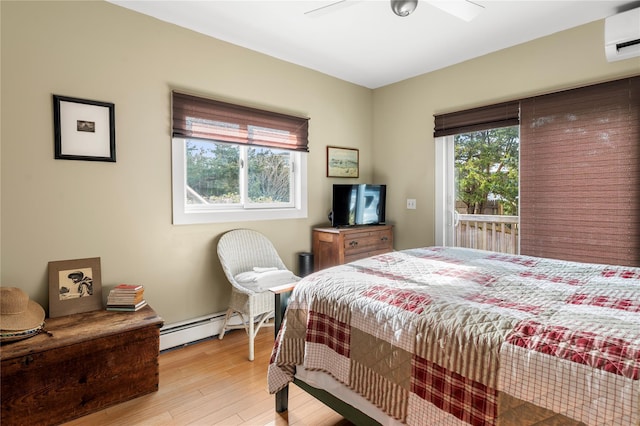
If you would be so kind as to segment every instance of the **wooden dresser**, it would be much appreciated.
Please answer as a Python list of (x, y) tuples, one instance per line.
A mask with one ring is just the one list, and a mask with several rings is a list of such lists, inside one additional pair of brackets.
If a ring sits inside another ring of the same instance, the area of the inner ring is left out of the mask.
[(43, 333), (25, 340), (6, 343), (0, 346), (1, 376), (0, 390), (2, 399), (0, 423), (4, 426), (59, 424), (107, 407), (158, 390), (159, 376), (158, 356), (159, 352), (159, 329), (164, 321), (148, 306), (136, 312), (112, 312), (103, 310), (72, 315), (45, 320), (45, 328), (51, 335)]
[(314, 228), (312, 241), (314, 258), (314, 270), (316, 271), (333, 266), (343, 264), (374, 255), (388, 252), (393, 250), (393, 227), (389, 225), (377, 225), (375, 226), (360, 226), (344, 228)]

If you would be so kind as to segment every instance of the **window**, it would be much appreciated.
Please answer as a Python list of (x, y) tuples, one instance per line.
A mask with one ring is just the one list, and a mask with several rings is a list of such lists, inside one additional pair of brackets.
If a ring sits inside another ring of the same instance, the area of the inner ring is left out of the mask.
[(454, 135), (480, 130), (488, 123), (497, 128), (518, 123), (518, 105), (520, 112), (520, 187), (519, 208), (520, 254), (585, 262), (636, 266), (640, 265), (640, 220), (638, 214), (640, 195), (640, 143), (640, 76), (630, 78), (537, 96), (499, 105), (435, 116), (436, 158), (436, 199), (439, 206), (436, 210), (436, 244), (454, 245), (455, 241), (452, 229), (457, 221), (454, 209), (455, 176), (453, 169), (446, 166), (455, 162)]
[(436, 151), (442, 153), (438, 158), (438, 175), (436, 180), (442, 194), (437, 198), (438, 226), (441, 231), (437, 236), (439, 245), (474, 248), (514, 254), (519, 253), (518, 205), (519, 191), (519, 125), (475, 131), (442, 137), (436, 139)]
[(509, 253), (519, 253), (518, 223), (519, 153), (519, 102), (508, 102), (469, 110), (435, 116), (436, 156), (436, 243), (441, 245), (476, 248)]
[(196, 97), (173, 92), (173, 125), (172, 158), (173, 182), (173, 224), (181, 224), (300, 218), (307, 217), (306, 163), (308, 119), (289, 116)]

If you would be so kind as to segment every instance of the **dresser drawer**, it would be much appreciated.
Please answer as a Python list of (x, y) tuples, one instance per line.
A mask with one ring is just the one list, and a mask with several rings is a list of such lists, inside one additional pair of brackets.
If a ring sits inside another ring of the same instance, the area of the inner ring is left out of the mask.
[(350, 253), (349, 255), (345, 255), (345, 260), (344, 258), (345, 263), (349, 263), (358, 260), (368, 257), (380, 254), (388, 253), (388, 252), (392, 250), (390, 249), (384, 248), (386, 249), (382, 249), (371, 251), (365, 251), (357, 253)]
[(351, 255), (357, 253), (382, 250), (387, 249), (388, 252), (392, 247), (392, 233), (390, 229), (384, 229), (386, 230), (364, 232), (352, 233), (345, 235), (344, 244), (345, 256)]
[(386, 253), (393, 250), (393, 227), (389, 225), (378, 225), (374, 226), (365, 226), (349, 228), (314, 228), (313, 234), (314, 271), (350, 262), (374, 255)]

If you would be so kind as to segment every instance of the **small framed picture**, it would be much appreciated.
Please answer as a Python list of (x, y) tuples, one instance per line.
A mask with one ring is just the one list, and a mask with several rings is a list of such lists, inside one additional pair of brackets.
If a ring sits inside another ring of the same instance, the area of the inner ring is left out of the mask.
[(327, 146), (327, 177), (359, 178), (359, 153), (358, 149), (336, 147), (334, 146)]
[(115, 108), (113, 103), (102, 102), (57, 95), (53, 95), (54, 127), (54, 158), (59, 159), (116, 162), (115, 141)]
[(99, 258), (90, 258), (48, 262), (49, 288), (49, 317), (53, 318), (78, 313), (93, 311), (102, 309), (101, 267)]

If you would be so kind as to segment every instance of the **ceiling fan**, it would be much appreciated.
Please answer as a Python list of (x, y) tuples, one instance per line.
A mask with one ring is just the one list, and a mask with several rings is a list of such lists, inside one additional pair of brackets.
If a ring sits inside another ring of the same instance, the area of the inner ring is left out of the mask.
[[(473, 2), (469, 0), (420, 0), (442, 10), (458, 18), (468, 22), (474, 19), (484, 8), (482, 5)], [(305, 12), (305, 15), (311, 15), (316, 16), (335, 11), (339, 9), (359, 3), (364, 0), (338, 0), (323, 6)], [(419, 0), (390, 0), (391, 9), (397, 16), (404, 17), (408, 16), (416, 10)]]

